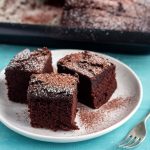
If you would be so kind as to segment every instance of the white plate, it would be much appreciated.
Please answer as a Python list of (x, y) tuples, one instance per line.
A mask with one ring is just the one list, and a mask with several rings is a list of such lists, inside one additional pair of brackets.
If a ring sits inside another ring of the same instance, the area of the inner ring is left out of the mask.
[[(5, 80), (4, 69), (0, 74), (0, 118), (1, 122), (14, 131), (20, 134), (30, 138), (43, 141), (64, 143), (81, 141), (94, 138), (105, 134), (117, 128), (126, 122), (137, 110), (140, 105), (142, 98), (142, 86), (140, 81), (136, 74), (127, 66), (121, 62), (111, 57), (98, 53), (97, 54), (103, 57), (107, 58), (111, 61), (116, 65), (116, 75), (118, 87), (108, 103), (102, 106), (100, 109), (96, 110), (91, 109), (81, 104), (78, 105), (78, 112), (76, 118), (77, 125), (79, 126), (80, 130), (72, 131), (59, 131), (55, 132), (50, 130), (44, 129), (39, 129), (31, 127), (29, 122), (27, 105), (19, 104), (15, 103), (8, 100), (7, 93), (7, 89), (5, 84)], [(67, 54), (77, 52), (77, 50), (56, 50), (52, 51), (53, 59), (53, 64), (56, 68), (56, 62)]]

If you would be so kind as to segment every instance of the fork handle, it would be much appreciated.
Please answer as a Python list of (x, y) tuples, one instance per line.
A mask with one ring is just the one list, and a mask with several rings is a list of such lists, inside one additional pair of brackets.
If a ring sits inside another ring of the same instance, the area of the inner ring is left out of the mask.
[(145, 123), (150, 117), (150, 111), (146, 116), (144, 120)]

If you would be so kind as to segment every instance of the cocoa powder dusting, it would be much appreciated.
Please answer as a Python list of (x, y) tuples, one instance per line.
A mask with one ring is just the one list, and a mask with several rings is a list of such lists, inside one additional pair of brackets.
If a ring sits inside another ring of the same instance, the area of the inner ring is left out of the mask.
[(85, 129), (86, 133), (91, 133), (103, 130), (113, 125), (118, 122), (125, 117), (126, 117), (133, 107), (133, 105), (136, 105), (136, 103), (134, 99), (134, 97), (128, 97), (126, 98), (120, 97), (113, 99), (98, 109), (95, 110), (85, 106), (86, 105), (80, 104), (79, 105), (79, 113), (80, 123)]

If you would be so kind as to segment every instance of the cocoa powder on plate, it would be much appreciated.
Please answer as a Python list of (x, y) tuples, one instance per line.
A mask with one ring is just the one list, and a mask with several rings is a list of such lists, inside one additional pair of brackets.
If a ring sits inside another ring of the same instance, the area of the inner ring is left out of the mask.
[(79, 104), (79, 112), (80, 124), (85, 127), (86, 132), (90, 133), (95, 132), (98, 130), (100, 130), (99, 131), (109, 127), (118, 122), (128, 115), (128, 114), (131, 110), (135, 104), (134, 98), (128, 97), (124, 98), (122, 97), (118, 97), (114, 99), (113, 99), (105, 104), (101, 107), (98, 109), (92, 109), (82, 104)]

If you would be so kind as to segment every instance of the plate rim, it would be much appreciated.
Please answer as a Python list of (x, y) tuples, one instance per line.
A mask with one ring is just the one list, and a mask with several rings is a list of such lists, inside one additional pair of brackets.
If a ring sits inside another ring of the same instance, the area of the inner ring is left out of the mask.
[[(113, 57), (106, 54), (101, 53), (92, 51), (88, 51), (102, 56), (103, 56), (106, 58), (113, 60), (120, 64), (124, 67), (133, 75), (135, 79), (138, 84), (139, 88), (139, 98), (138, 102), (131, 112), (125, 117), (120, 121), (107, 128), (103, 130), (87, 134), (87, 135), (78, 135), (70, 137), (55, 137), (51, 136), (41, 135), (27, 131), (23, 130), (20, 128), (16, 127), (7, 121), (0, 113), (0, 121), (7, 127), (13, 131), (22, 135), (29, 138), (41, 141), (49, 142), (60, 143), (65, 143), (76, 142), (83, 141), (91, 139), (98, 137), (99, 137), (108, 133), (118, 128), (129, 120), (136, 112), (140, 106), (143, 98), (143, 89), (142, 84), (139, 77), (137, 75), (130, 67), (123, 62)], [(72, 50), (73, 54), (75, 52), (81, 52), (85, 50), (73, 49), (51, 49), (52, 53), (56, 51), (71, 52)], [(2, 73), (3, 74), (5, 70), (5, 68), (1, 71), (0, 72), (0, 78)]]

